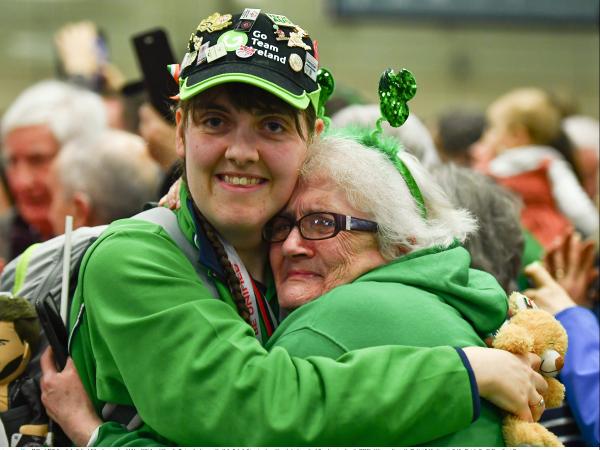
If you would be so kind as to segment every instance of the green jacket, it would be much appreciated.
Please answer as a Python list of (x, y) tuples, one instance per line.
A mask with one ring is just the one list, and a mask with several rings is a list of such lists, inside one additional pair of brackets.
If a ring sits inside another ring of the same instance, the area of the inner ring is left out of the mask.
[[(111, 422), (102, 426), (94, 445), (105, 446), (189, 445), (194, 446), (384, 444), (409, 445), (447, 434), (467, 426), (475, 414), (471, 380), (459, 353), (449, 346), (432, 349), (396, 346), (362, 350), (345, 355), (336, 361), (318, 357), (304, 359), (291, 357), (282, 347), (267, 353), (255, 337), (253, 330), (238, 315), (227, 291), (200, 248), (200, 261), (207, 261), (207, 275), (214, 279), (222, 300), (217, 300), (202, 283), (189, 262), (162, 228), (147, 222), (128, 219), (114, 222), (86, 253), (82, 263), (70, 318), (72, 332), (70, 350), (85, 387), (99, 412), (105, 402), (135, 406), (145, 425), (131, 433)], [(178, 211), (179, 225), (190, 241), (194, 242), (195, 226), (187, 206)]]
[[(334, 359), (351, 350), (381, 345), (396, 344), (431, 347), (445, 345), (460, 347), (485, 345), (481, 337), (499, 328), (506, 316), (507, 306), (505, 294), (494, 278), (485, 272), (470, 269), (470, 256), (464, 248), (458, 246), (445, 250), (425, 250), (414, 253), (366, 273), (352, 283), (335, 288), (314, 301), (299, 308), (287, 317), (267, 344), (268, 350), (283, 346), (293, 357), (326, 356)], [(490, 403), (482, 402), (481, 417), (467, 428), (426, 444), (430, 446), (476, 446), (481, 447), (504, 446), (501, 428), (501, 415)], [(421, 403), (416, 392), (403, 403), (411, 407)], [(372, 370), (371, 377), (378, 372)]]

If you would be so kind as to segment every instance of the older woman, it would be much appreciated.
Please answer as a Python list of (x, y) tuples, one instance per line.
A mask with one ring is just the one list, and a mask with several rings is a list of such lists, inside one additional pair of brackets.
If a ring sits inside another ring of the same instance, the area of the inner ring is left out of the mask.
[[(270, 258), (280, 304), (292, 311), (273, 336), (267, 347), (283, 346), (292, 354), (300, 356), (324, 356), (335, 358), (352, 349), (388, 344), (423, 346), (485, 346), (482, 338), (499, 327), (505, 319), (507, 306), (504, 292), (491, 275), (470, 268), (469, 253), (457, 243), (475, 229), (475, 222), (466, 211), (454, 209), (438, 187), (430, 180), (414, 158), (406, 154), (402, 156), (403, 163), (409, 168), (424, 200), (425, 212), (421, 211), (405, 180), (388, 157), (376, 149), (363, 146), (352, 139), (329, 137), (320, 141), (303, 167), (299, 184), (286, 208), (264, 229), (264, 236), (271, 244)], [(438, 446), (503, 446), (500, 414), (492, 405), (482, 402), (480, 418), (464, 430), (429, 443)], [(408, 398), (405, 404), (409, 416), (413, 402)]]

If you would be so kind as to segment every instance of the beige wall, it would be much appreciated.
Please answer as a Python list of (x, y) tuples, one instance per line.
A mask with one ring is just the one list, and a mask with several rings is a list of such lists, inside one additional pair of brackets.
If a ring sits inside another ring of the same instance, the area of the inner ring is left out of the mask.
[(340, 22), (328, 15), (328, 2), (317, 0), (292, 0), (241, 2), (234, 0), (209, 1), (167, 0), (0, 0), (0, 111), (4, 109), (22, 89), (40, 79), (54, 76), (52, 35), (64, 22), (89, 19), (99, 24), (109, 36), (112, 59), (130, 80), (139, 76), (129, 41), (130, 35), (158, 25), (168, 29), (176, 54), (180, 57), (190, 33), (201, 19), (216, 10), (223, 12), (240, 10), (247, 6), (287, 15), (318, 39), (321, 61), (334, 73), (337, 83), (357, 90), (367, 99), (376, 101), (376, 88), (380, 72), (387, 67), (408, 68), (416, 75), (419, 89), (411, 109), (427, 119), (451, 105), (462, 103), (484, 106), (498, 95), (511, 88), (526, 85), (536, 85), (574, 96), (582, 113), (599, 116), (599, 40), (597, 28), (574, 28), (477, 25), (464, 26), (396, 21), (364, 21)]

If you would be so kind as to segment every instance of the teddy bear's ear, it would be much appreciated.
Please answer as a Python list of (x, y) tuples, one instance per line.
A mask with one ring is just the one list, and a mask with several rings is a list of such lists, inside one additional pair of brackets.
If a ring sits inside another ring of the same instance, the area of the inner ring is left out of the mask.
[(533, 309), (537, 309), (537, 305), (533, 301), (523, 294), (515, 291), (510, 295), (509, 300), (509, 316), (511, 316), (522, 310)]

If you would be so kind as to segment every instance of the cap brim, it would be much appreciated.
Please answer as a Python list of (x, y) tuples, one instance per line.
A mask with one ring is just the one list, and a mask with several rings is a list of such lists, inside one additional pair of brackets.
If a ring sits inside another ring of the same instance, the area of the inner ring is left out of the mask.
[(201, 72), (192, 74), (182, 81), (180, 89), (180, 100), (186, 100), (208, 89), (221, 84), (236, 82), (249, 84), (260, 88), (274, 95), (298, 109), (305, 110), (312, 102), (313, 106), (317, 111), (320, 88), (308, 94), (304, 89), (283, 76), (274, 71), (242, 63), (229, 63), (205, 69)]

